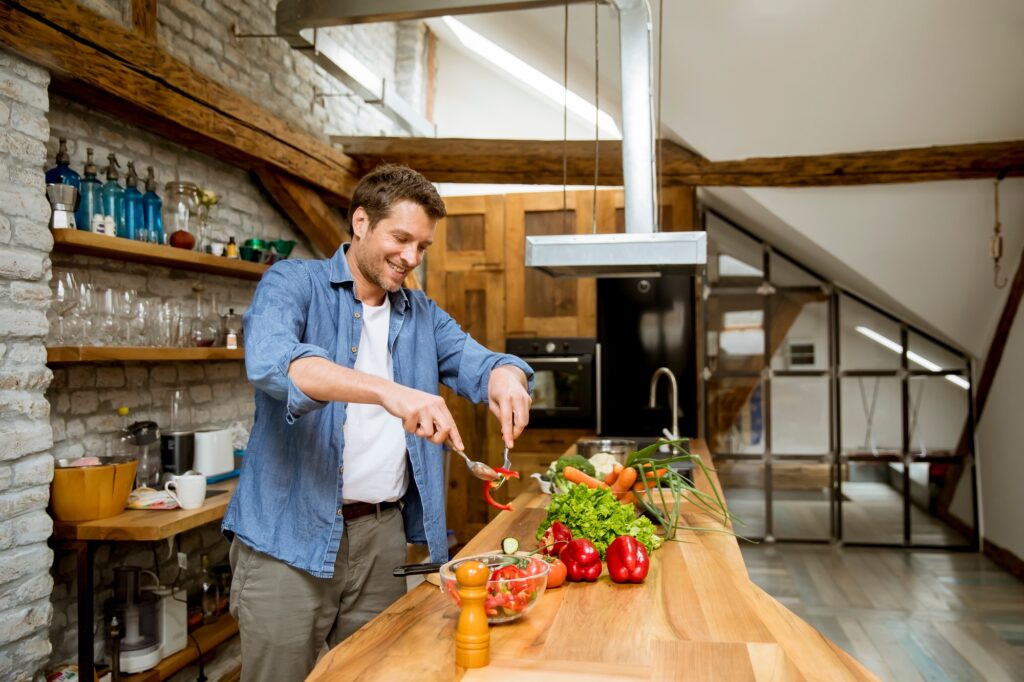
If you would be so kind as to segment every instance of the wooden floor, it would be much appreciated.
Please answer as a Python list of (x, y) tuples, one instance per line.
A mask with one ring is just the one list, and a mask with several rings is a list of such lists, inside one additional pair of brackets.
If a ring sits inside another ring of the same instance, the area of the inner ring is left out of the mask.
[(1024, 584), (979, 554), (834, 547), (825, 545), (767, 544), (739, 543), (752, 580), (871, 669), (883, 680), (898, 682), (921, 680), (1024, 680)]
[[(903, 545), (903, 500), (900, 493), (887, 485), (876, 483), (848, 483), (843, 484), (843, 539), (848, 542)], [(829, 490), (775, 491), (773, 493), (773, 529), (775, 538), (790, 540), (829, 540), (831, 533)], [(751, 488), (725, 488), (725, 494), (730, 510), (744, 522), (738, 532), (748, 537), (763, 537), (765, 533), (765, 491)], [(942, 546), (966, 546), (971, 542), (940, 520), (911, 504), (911, 532), (912, 544)]]

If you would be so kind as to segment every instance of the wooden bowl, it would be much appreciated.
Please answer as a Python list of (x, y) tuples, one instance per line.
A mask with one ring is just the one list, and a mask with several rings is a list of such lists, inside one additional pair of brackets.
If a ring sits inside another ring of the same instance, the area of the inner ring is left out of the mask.
[(54, 519), (60, 521), (78, 522), (102, 519), (121, 514), (134, 484), (138, 460), (132, 457), (101, 457), (99, 465), (76, 467), (68, 466), (72, 460), (56, 460), (51, 490), (50, 507)]

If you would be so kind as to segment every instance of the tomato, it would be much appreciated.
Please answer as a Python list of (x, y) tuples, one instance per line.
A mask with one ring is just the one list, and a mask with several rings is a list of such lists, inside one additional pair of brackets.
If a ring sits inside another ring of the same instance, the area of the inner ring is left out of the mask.
[(513, 564), (502, 568), (492, 574), (491, 579), (494, 580), (511, 580), (521, 578), (527, 574)]
[(565, 564), (559, 559), (556, 558), (550, 561), (549, 571), (547, 581), (547, 588), (558, 588), (565, 582), (567, 571)]

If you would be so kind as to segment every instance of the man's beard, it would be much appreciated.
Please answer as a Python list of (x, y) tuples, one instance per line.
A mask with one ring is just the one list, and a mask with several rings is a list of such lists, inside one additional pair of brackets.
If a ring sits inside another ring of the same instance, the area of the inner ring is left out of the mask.
[(386, 260), (380, 268), (378, 268), (366, 258), (364, 254), (356, 253), (356, 262), (362, 275), (369, 281), (389, 293), (393, 293), (399, 290), (404, 282), (404, 275), (402, 281), (397, 284), (392, 283), (386, 275), (386, 271), (392, 271)]

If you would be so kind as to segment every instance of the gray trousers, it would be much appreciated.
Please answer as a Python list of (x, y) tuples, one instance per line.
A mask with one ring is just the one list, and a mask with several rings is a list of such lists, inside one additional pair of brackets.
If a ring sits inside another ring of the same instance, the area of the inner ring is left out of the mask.
[(242, 682), (283, 682), (304, 680), (313, 668), (324, 642), (333, 647), (354, 632), (406, 592), (406, 580), (392, 576), (392, 568), (406, 563), (406, 545), (402, 515), (398, 509), (389, 509), (378, 515), (371, 514), (347, 522), (332, 579), (316, 578), (277, 559), (253, 550), (235, 537), (232, 542), (229, 554), (233, 575), (230, 597), (230, 612), (238, 622), (241, 636)]

